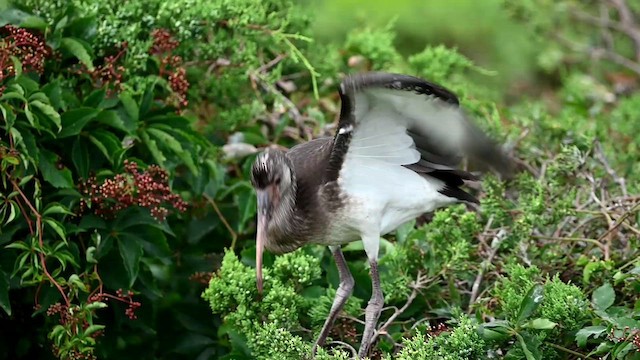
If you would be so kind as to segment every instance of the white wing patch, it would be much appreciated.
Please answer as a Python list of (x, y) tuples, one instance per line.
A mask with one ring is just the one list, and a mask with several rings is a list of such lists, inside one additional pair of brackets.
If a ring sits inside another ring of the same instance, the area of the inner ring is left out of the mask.
[(353, 131), (353, 125), (350, 124), (347, 126), (339, 129), (338, 133), (341, 135), (346, 134), (344, 133), (348, 133), (352, 131)]
[(415, 148), (413, 140), (407, 133), (407, 126), (400, 118), (393, 108), (383, 101), (370, 103), (366, 94), (358, 93), (356, 97), (356, 114), (357, 128), (349, 146), (347, 158), (369, 159), (396, 165), (406, 165), (416, 163), (420, 158), (420, 154)]
[(346, 221), (364, 231), (377, 228), (383, 234), (393, 230), (405, 222), (434, 209), (452, 202), (452, 199), (437, 192), (444, 187), (444, 183), (436, 178), (428, 179), (402, 166), (417, 163), (421, 157), (416, 148), (412, 137), (406, 133), (409, 128), (413, 129), (421, 123), (428, 123), (426, 131), (418, 127), (418, 133), (439, 135), (455, 129), (447, 126), (452, 114), (447, 112), (446, 106), (439, 110), (424, 95), (418, 96), (410, 92), (388, 89), (367, 89), (355, 94), (355, 113), (356, 125), (338, 180), (341, 189), (349, 195), (352, 208)]

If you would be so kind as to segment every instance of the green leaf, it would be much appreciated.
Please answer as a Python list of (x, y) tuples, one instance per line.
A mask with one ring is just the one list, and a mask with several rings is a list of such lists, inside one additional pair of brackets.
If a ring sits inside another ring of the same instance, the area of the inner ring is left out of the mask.
[(577, 332), (575, 337), (579, 347), (583, 347), (586, 346), (588, 338), (591, 336), (597, 338), (608, 329), (606, 326), (598, 325), (600, 326), (589, 326), (582, 329)]
[(7, 202), (7, 206), (9, 207), (9, 215), (5, 221), (4, 225), (6, 225), (13, 221), (15, 218), (18, 211), (18, 209), (17, 211), (18, 206), (15, 201), (11, 201), (13, 200)]
[(154, 92), (156, 85), (158, 81), (158, 77), (147, 77), (154, 80), (146, 84), (145, 90), (142, 96), (142, 100), (140, 104), (139, 113), (143, 115), (147, 114), (151, 108), (154, 96)]
[(541, 360), (541, 355), (539, 349), (539, 344), (536, 344), (535, 338), (527, 334), (516, 333), (516, 336), (519, 342), (527, 360)]
[(24, 113), (30, 125), (35, 128), (38, 128), (38, 125), (36, 123), (36, 116), (35, 118), (28, 103), (25, 103), (24, 106)]
[(534, 285), (527, 293), (523, 299), (521, 304), (519, 310), (516, 322), (517, 324), (521, 324), (525, 320), (534, 313), (534, 312), (539, 306), (543, 300), (543, 287), (540, 285)]
[(117, 111), (111, 110), (102, 110), (95, 120), (98, 122), (119, 130), (126, 131), (124, 132), (130, 133), (131, 131), (126, 127), (124, 122), (119, 115)]
[(53, 214), (61, 214), (74, 215), (74, 213), (72, 212), (66, 207), (58, 203), (50, 203), (45, 209), (42, 213), (43, 216), (45, 216)]
[(83, 44), (74, 38), (67, 37), (61, 39), (61, 47), (67, 50), (77, 58), (82, 63), (86, 66), (88, 70), (93, 71), (94, 68), (91, 57)]
[(86, 309), (91, 310), (95, 310), (102, 309), (108, 307), (108, 306), (106, 303), (98, 301), (94, 301), (96, 302), (92, 302), (86, 305)]
[(85, 285), (77, 274), (72, 274), (67, 281), (69, 284), (73, 285), (77, 288), (83, 291), (83, 292), (87, 292), (87, 288), (86, 285)]
[(557, 327), (557, 323), (553, 322), (548, 319), (544, 318), (536, 318), (522, 325), (523, 328), (529, 328), (541, 330), (548, 330), (553, 329), (556, 325)]
[(88, 147), (86, 139), (82, 137), (77, 137), (73, 143), (71, 157), (77, 172), (79, 176), (83, 179), (88, 179), (90, 163)]
[(0, 103), (0, 114), (2, 115), (2, 119), (5, 119), (6, 126), (5, 129), (12, 128), (15, 122), (15, 115), (11, 109), (9, 110), (6, 108), (10, 106)]
[[(10, 129), (11, 136), (12, 135), (16, 143), (25, 154), (31, 159), (35, 161), (39, 160), (40, 156), (40, 151), (36, 143), (36, 139), (30, 130), (24, 129), (20, 131), (14, 127)], [(28, 168), (28, 164), (24, 166)]]
[(106, 93), (106, 89), (104, 88), (98, 88), (100, 89), (96, 89), (87, 96), (85, 98), (82, 105), (86, 107), (95, 108), (101, 108), (100, 106), (103, 101), (104, 101)]
[(20, 22), (19, 26), (23, 28), (40, 30), (44, 32), (48, 25), (48, 24), (43, 18), (36, 16), (29, 15)]
[(23, 103), (27, 103), (27, 99), (24, 96), (24, 91), (17, 85), (13, 87), (13, 88), (17, 88), (21, 90), (23, 91), (20, 91), (11, 91), (12, 87), (8, 87), (8, 89), (0, 96), (0, 100), (3, 101), (7, 101), (15, 99), (21, 100)]
[(136, 235), (128, 233), (121, 233), (118, 239), (118, 246), (120, 254), (124, 264), (125, 269), (127, 273), (129, 286), (132, 287), (138, 275), (140, 262), (143, 251), (141, 239)]
[(30, 103), (33, 107), (34, 106), (40, 110), (43, 114), (55, 124), (58, 129), (58, 132), (60, 132), (62, 127), (60, 114), (50, 105), (37, 100)]
[(83, 335), (86, 337), (91, 335), (96, 332), (104, 329), (106, 327), (103, 325), (91, 325), (89, 326), (88, 326)]
[(57, 165), (58, 160), (56, 154), (47, 150), (42, 149), (40, 160), (38, 166), (45, 180), (55, 187), (58, 188), (73, 188), (74, 186), (71, 171), (67, 168), (59, 169)]
[(499, 320), (483, 324), (479, 326), (479, 332), (484, 339), (491, 341), (500, 341), (508, 339), (512, 336), (510, 331), (508, 322)]
[(162, 152), (159, 148), (155, 140), (151, 139), (147, 133), (148, 132), (141, 132), (141, 137), (155, 161), (158, 165), (163, 166), (166, 161), (166, 158)]
[(22, 75), (23, 67), (22, 69), (22, 64), (20, 60), (20, 59), (15, 56), (11, 55), (10, 58), (13, 64), (15, 75), (15, 77), (18, 77)]
[(122, 149), (122, 145), (119, 139), (111, 132), (104, 130), (97, 130), (90, 133), (89, 137), (90, 141), (99, 149), (108, 160), (112, 163), (114, 162), (114, 158)]
[(615, 299), (615, 292), (613, 288), (610, 283), (606, 283), (601, 286), (593, 292), (592, 297), (592, 304), (594, 309), (598, 310), (603, 311), (609, 308), (614, 303)]
[(96, 247), (92, 246), (88, 248), (87, 247), (86, 256), (85, 255), (87, 263), (96, 264), (99, 263), (95, 257)]
[(257, 207), (256, 209), (257, 204), (255, 198), (255, 193), (250, 186), (250, 184), (246, 184), (246, 186), (238, 188), (236, 194), (239, 213), (238, 232), (244, 232), (246, 226), (250, 220), (252, 220), (256, 213)]
[(49, 226), (49, 227), (53, 229), (56, 234), (67, 244), (66, 233), (64, 226), (59, 222), (53, 219), (49, 218), (48, 218), (43, 221)]
[(56, 325), (48, 335), (49, 340), (50, 339), (53, 339), (66, 332), (65, 327), (61, 325)]
[(0, 306), (5, 312), (10, 317), (12, 313), (11, 305), (9, 299), (9, 278), (7, 274), (0, 270)]
[(160, 143), (167, 147), (177, 155), (185, 164), (194, 175), (198, 176), (198, 171), (192, 158), (190, 153), (184, 150), (181, 144), (177, 139), (166, 132), (152, 127), (149, 127), (146, 131), (158, 139)]
[(31, 250), (29, 246), (24, 242), (20, 241), (16, 241), (4, 247), (6, 248), (15, 249), (26, 251), (30, 251)]
[(139, 109), (138, 105), (130, 93), (125, 91), (121, 93), (119, 97), (124, 107), (126, 112), (132, 120), (136, 123), (139, 121)]
[(64, 112), (61, 116), (62, 129), (58, 135), (59, 138), (62, 138), (71, 136), (78, 135), (82, 130), (90, 121), (96, 117), (99, 112), (95, 108), (81, 107)]

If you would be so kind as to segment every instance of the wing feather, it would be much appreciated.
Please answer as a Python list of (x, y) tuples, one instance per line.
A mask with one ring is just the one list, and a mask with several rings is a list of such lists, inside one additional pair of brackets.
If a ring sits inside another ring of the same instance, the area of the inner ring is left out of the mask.
[[(436, 171), (455, 171), (458, 176), (463, 174), (455, 168), (465, 156), (490, 166), (504, 174), (508, 173), (510, 162), (494, 142), (469, 120), (459, 105), (457, 97), (450, 91), (440, 86), (421, 79), (405, 75), (378, 73), (368, 73), (345, 78), (340, 87), (340, 94), (342, 101), (341, 114), (331, 156), (334, 168), (330, 169), (330, 180), (335, 180), (346, 157), (374, 159), (388, 163), (407, 166), (411, 164), (413, 169), (422, 168), (424, 173)], [(465, 178), (475, 178), (469, 173)]]

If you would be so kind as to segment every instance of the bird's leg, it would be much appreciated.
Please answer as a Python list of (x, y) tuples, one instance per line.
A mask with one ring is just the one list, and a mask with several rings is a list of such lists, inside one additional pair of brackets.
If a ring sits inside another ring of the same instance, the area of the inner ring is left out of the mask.
[(315, 355), (318, 347), (323, 346), (331, 328), (337, 317), (337, 316), (344, 306), (347, 300), (352, 293), (354, 285), (354, 280), (339, 246), (330, 246), (330, 249), (334, 257), (337, 268), (338, 269), (340, 282), (330, 311), (317, 340), (313, 347), (313, 354)]
[(376, 327), (384, 302), (383, 294), (381, 288), (377, 265), (377, 261), (375, 260), (370, 261), (370, 271), (372, 283), (372, 295), (365, 312), (365, 327), (358, 355), (361, 358), (365, 357), (368, 353)]
[(365, 326), (360, 348), (358, 354), (360, 358), (365, 357), (368, 353), (376, 327), (384, 302), (383, 294), (381, 288), (377, 262), (380, 238), (378, 231), (374, 235), (364, 236), (363, 241), (364, 247), (367, 254), (370, 265), (370, 272), (372, 283), (372, 294), (365, 312)]

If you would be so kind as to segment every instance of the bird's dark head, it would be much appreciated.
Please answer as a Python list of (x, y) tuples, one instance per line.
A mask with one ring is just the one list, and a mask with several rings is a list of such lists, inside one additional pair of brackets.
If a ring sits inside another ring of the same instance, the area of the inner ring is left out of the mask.
[(256, 250), (257, 283), (259, 292), (262, 293), (262, 258), (265, 245), (268, 243), (268, 230), (270, 222), (275, 218), (285, 216), (286, 204), (286, 200), (294, 197), (295, 185), (295, 177), (291, 163), (282, 151), (272, 149), (268, 149), (258, 155), (252, 167), (251, 174), (251, 178), (252, 184), (256, 191), (258, 212)]

